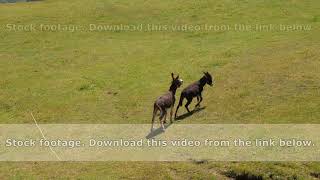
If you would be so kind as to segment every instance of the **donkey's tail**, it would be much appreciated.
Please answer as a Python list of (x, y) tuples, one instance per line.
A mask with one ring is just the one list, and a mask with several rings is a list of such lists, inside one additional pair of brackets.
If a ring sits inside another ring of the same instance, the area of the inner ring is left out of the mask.
[(158, 110), (161, 111), (161, 108), (155, 101), (154, 106), (154, 111)]
[(162, 109), (155, 101), (154, 106), (153, 114), (156, 115), (158, 110), (159, 110), (161, 115)]
[(154, 127), (155, 116), (156, 116), (158, 109), (161, 110), (159, 106), (158, 106), (156, 102), (155, 101), (154, 106), (152, 120), (151, 125), (152, 123), (151, 128), (151, 133), (153, 131)]

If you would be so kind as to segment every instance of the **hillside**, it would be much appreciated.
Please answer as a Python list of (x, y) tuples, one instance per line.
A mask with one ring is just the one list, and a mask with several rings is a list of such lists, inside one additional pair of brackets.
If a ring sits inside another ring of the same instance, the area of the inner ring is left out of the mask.
[[(106, 123), (121, 124), (150, 123), (154, 99), (169, 88), (170, 72), (179, 73), (184, 82), (184, 86), (199, 79), (204, 71), (208, 71), (215, 76), (215, 86), (205, 87), (203, 105), (204, 109), (178, 123), (320, 123), (319, 91), (320, 83), (320, 44), (320, 14), (319, 10), (320, 2), (315, 0), (299, 1), (295, 0), (245, 1), (193, 1), (107, 0), (68, 0), (45, 0), (36, 2), (0, 4), (0, 95), (0, 120), (1, 124), (33, 123), (29, 112), (34, 113), (40, 123)], [(190, 176), (201, 179), (234, 177), (245, 172), (270, 179), (285, 178), (311, 179), (319, 177), (320, 167), (318, 163), (191, 163), (108, 162), (98, 163), (1, 163), (0, 177), (5, 178), (9, 176), (37, 178), (44, 176), (51, 178), (60, 174), (73, 178), (80, 176), (107, 176), (115, 178), (179, 178), (183, 179)], [(186, 113), (185, 108), (180, 108), (180, 114)]]

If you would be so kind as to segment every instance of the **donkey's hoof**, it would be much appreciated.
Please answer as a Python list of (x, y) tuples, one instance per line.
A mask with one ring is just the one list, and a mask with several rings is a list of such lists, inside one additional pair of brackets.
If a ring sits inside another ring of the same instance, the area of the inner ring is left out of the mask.
[(151, 130), (151, 132), (155, 131), (155, 128), (151, 128), (150, 132)]

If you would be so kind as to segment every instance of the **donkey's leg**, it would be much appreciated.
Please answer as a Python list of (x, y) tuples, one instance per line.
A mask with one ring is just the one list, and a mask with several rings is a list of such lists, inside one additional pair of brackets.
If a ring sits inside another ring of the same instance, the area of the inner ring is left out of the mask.
[(160, 120), (160, 124), (162, 128), (163, 132), (165, 130), (164, 123), (164, 117), (165, 117), (167, 113), (166, 110), (162, 110), (159, 120)]
[[(198, 102), (195, 107), (200, 107), (200, 103), (201, 103), (203, 99), (201, 93), (198, 97), (197, 95)], [(200, 100), (199, 101), (199, 99), (200, 99)]]
[(197, 104), (194, 106), (197, 107), (199, 106), (200, 98), (199, 96), (195, 97), (197, 98)]
[(165, 114), (164, 110), (162, 109), (160, 109), (160, 115), (159, 119), (160, 123), (163, 118)]
[(184, 98), (184, 95), (182, 94), (181, 93), (179, 103), (176, 109), (175, 116), (175, 120), (177, 117), (177, 113), (180, 106), (182, 106)]
[(177, 119), (177, 116), (178, 110), (180, 106), (181, 105), (178, 105), (175, 112), (175, 119)]
[(173, 123), (172, 117), (173, 115), (174, 104), (171, 108), (170, 115), (170, 123)]
[(187, 98), (187, 105), (186, 103), (185, 107), (190, 114), (190, 111), (188, 107), (191, 103), (193, 98)]
[(167, 114), (168, 113), (165, 113), (163, 122), (165, 123), (163, 124), (166, 124)]

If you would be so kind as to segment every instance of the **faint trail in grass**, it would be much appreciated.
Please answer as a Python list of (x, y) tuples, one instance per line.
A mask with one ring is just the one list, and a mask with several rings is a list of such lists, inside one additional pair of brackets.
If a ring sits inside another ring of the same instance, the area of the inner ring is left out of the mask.
[[(34, 117), (33, 113), (32, 112), (30, 113), (32, 117), (35, 124), (39, 130), (44, 140), (47, 140), (45, 136), (44, 135), (44, 134), (42, 130), (38, 124), (35, 118)], [(57, 154), (52, 148), (50, 144), (49, 147), (51, 151), (60, 162), (61, 160), (61, 159)]]

